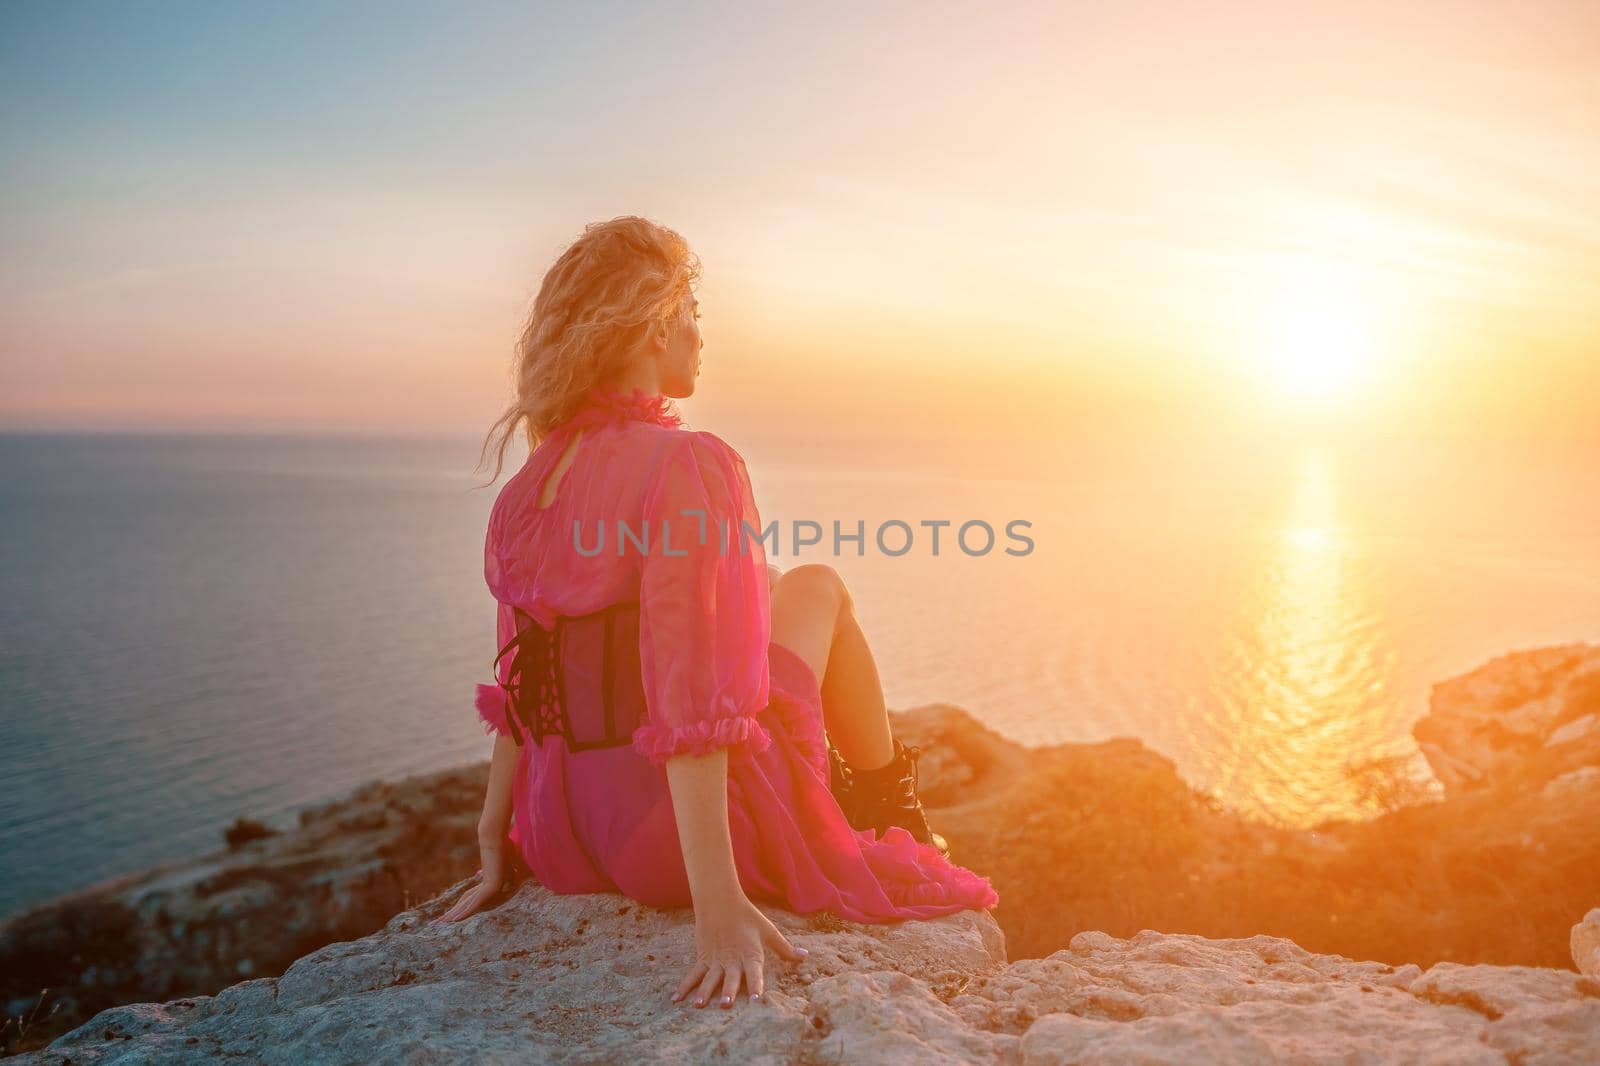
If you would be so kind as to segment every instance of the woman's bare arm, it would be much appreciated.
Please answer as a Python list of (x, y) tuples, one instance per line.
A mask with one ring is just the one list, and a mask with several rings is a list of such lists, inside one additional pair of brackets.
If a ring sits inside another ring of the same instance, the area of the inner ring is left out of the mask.
[(665, 764), (684, 860), (695, 908), (726, 906), (743, 897), (733, 856), (728, 817), (727, 792), (727, 750), (723, 747), (707, 755), (683, 755), (668, 759)]
[(675, 1003), (698, 985), (695, 1005), (702, 1008), (720, 988), (722, 1007), (730, 1007), (743, 984), (751, 998), (759, 998), (764, 990), (765, 948), (770, 947), (782, 958), (797, 962), (806, 955), (804, 949), (796, 949), (766, 916), (748, 899), (738, 878), (729, 829), (727, 786), (727, 748), (720, 748), (706, 755), (679, 755), (666, 760), (666, 772), (695, 914), (696, 959), (672, 998)]
[(478, 833), (482, 875), (479, 881), (462, 894), (448, 911), (434, 919), (435, 923), (456, 921), (475, 913), (497, 898), (517, 858), (509, 853), (511, 846), (507, 836), (513, 813), (512, 790), (520, 750), (512, 738), (502, 734), (496, 736), (492, 752), (484, 804), (478, 825)]
[(514, 740), (506, 734), (497, 734), (492, 751), (489, 774), (484, 803), (478, 826), (480, 844), (498, 844), (504, 837), (509, 828), (512, 816), (512, 790), (519, 750)]

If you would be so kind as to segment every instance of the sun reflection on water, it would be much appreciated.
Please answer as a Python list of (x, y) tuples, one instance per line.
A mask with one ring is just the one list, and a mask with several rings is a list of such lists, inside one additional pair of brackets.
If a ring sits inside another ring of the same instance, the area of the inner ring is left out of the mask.
[(1240, 628), (1244, 637), (1231, 643), (1224, 681), (1217, 687), (1232, 745), (1241, 757), (1216, 785), (1227, 802), (1267, 820), (1304, 823), (1342, 815), (1360, 817), (1368, 814), (1346, 772), (1346, 764), (1370, 754), (1384, 738), (1384, 684), (1394, 653), (1375, 622), (1374, 590), (1347, 515), (1341, 514), (1336, 465), (1326, 448), (1310, 448), (1298, 459), (1283, 522), (1263, 541), (1262, 557), (1239, 605), (1249, 615)]

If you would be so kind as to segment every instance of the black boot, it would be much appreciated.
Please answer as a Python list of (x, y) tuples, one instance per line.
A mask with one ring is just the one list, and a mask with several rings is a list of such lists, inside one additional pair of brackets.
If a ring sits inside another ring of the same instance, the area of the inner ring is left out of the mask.
[(843, 757), (829, 740), (828, 751), (830, 767), (830, 787), (842, 810), (849, 814), (851, 801), (850, 788), (850, 771)]
[(849, 767), (830, 744), (833, 790), (852, 826), (857, 829), (872, 829), (876, 838), (880, 838), (890, 825), (898, 825), (908, 830), (920, 843), (931, 844), (948, 858), (949, 847), (945, 838), (931, 830), (917, 792), (918, 781), (917, 760), (921, 753), (920, 747), (903, 745), (899, 738), (893, 738), (894, 755), (885, 767), (863, 770)]

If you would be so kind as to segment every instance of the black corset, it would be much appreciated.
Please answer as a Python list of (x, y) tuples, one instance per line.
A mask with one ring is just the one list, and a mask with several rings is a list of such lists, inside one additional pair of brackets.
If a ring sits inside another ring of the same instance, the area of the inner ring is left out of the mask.
[[(547, 736), (561, 736), (571, 752), (631, 745), (632, 732), (646, 720), (645, 701), (640, 671), (638, 603), (620, 603), (586, 615), (558, 616), (552, 629), (547, 630), (527, 612), (513, 607), (518, 633), (498, 652), (493, 665), (496, 677), (507, 696), (509, 728), (519, 749), (530, 735), (538, 747)], [(510, 656), (504, 680), (499, 680), (501, 661)]]

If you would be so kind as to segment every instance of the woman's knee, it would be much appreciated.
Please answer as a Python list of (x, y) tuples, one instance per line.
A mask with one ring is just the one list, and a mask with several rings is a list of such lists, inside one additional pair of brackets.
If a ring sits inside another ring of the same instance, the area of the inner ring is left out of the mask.
[(786, 597), (799, 597), (829, 605), (836, 611), (851, 606), (851, 598), (847, 587), (836, 569), (829, 565), (820, 563), (807, 563), (785, 571), (775, 587), (775, 591)]

